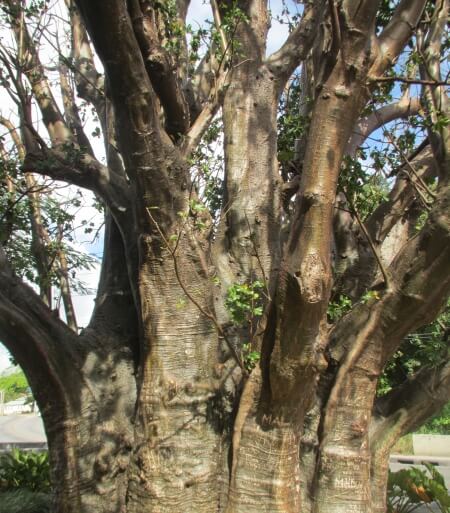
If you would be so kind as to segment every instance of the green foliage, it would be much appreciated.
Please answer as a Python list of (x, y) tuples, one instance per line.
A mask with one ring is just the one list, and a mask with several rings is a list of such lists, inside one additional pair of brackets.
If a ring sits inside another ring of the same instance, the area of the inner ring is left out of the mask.
[(377, 15), (376, 21), (376, 25), (377, 29), (384, 28), (389, 22), (393, 14), (396, 2), (392, 0), (381, 0)]
[(225, 305), (233, 322), (238, 325), (242, 325), (246, 322), (250, 322), (253, 317), (262, 315), (261, 291), (263, 288), (263, 282), (256, 280), (250, 283), (238, 284), (233, 284), (228, 290)]
[[(221, 23), (220, 30), (224, 32), (228, 43), (227, 56), (232, 58), (240, 55), (242, 50), (239, 42), (235, 36), (239, 24), (248, 22), (248, 18), (244, 11), (239, 6), (237, 0), (233, 0), (227, 4), (223, 3), (221, 6)], [(221, 47), (221, 38), (219, 30), (211, 23), (211, 40), (216, 53), (216, 58), (222, 63), (226, 56), (225, 56)]]
[[(58, 255), (61, 250), (65, 253), (68, 267), (70, 283), (73, 289), (81, 293), (85, 292), (83, 285), (76, 277), (75, 271), (83, 269), (88, 270), (92, 268), (96, 260), (91, 256), (76, 250), (72, 247), (75, 216), (73, 212), (82, 205), (81, 191), (61, 201), (53, 184), (41, 181), (37, 182), (33, 190), (29, 189), (20, 169), (20, 162), (11, 156), (7, 158), (0, 157), (0, 241), (15, 272), (29, 281), (40, 286), (59, 285), (59, 276)], [(45, 240), (45, 255), (50, 267), (46, 276), (40, 275), (37, 270), (36, 261), (33, 251), (32, 224), (32, 201), (37, 202), (40, 210), (42, 228), (49, 235)], [(83, 221), (84, 231), (87, 235), (93, 231), (93, 222)], [(34, 200), (30, 194), (34, 193)]]
[(429, 419), (417, 432), (425, 434), (437, 434), (450, 435), (450, 402), (444, 406), (441, 412)]
[(14, 448), (10, 453), (6, 453), (0, 456), (0, 490), (5, 491), (23, 488), (36, 492), (50, 492), (50, 474), (48, 452), (22, 451)]
[(195, 184), (203, 205), (205, 205), (214, 221), (218, 219), (222, 202), (223, 180), (222, 180), (224, 164), (222, 155), (218, 147), (221, 141), (223, 129), (222, 123), (218, 120), (212, 122), (206, 131), (200, 143), (192, 155), (191, 161), (193, 180)]
[(18, 489), (7, 492), (0, 493), (0, 513), (50, 513), (51, 509), (51, 495), (46, 493), (38, 492), (33, 492), (27, 489)]
[(443, 476), (430, 464), (425, 464), (426, 470), (413, 467), (409, 469), (403, 469), (394, 473), (389, 471), (387, 499), (387, 511), (390, 513), (410, 513), (419, 507), (424, 504), (429, 504), (434, 501), (440, 512), (445, 513), (450, 513), (450, 496), (447, 490)]
[(292, 2), (288, 0), (281, 0), (281, 9), (279, 10), (279, 14), (274, 15), (273, 18), (275, 20), (281, 25), (285, 25), (288, 27), (288, 31), (291, 32), (296, 26), (301, 18), (301, 9), (297, 6), (293, 6)]
[(360, 151), (357, 158), (353, 158), (349, 156), (344, 158), (343, 165), (339, 178), (338, 189), (344, 192), (363, 221), (366, 218), (373, 212), (380, 202), (387, 198), (388, 190), (388, 186), (386, 180), (382, 174), (378, 172), (374, 173), (372, 167), (368, 168), (364, 166), (362, 160), (366, 158), (365, 152)]
[[(398, 350), (387, 364), (379, 381), (378, 390), (378, 395), (383, 395), (404, 381), (421, 367), (426, 366), (432, 367), (437, 365), (448, 357), (448, 342), (446, 338), (444, 327), (449, 325), (450, 321), (450, 299), (446, 308), (434, 322), (424, 327), (417, 332), (409, 335), (404, 339)], [(438, 423), (433, 424), (437, 427)]]
[(6, 402), (14, 400), (26, 394), (29, 390), (29, 386), (25, 376), (22, 371), (21, 371), (5, 376), (0, 376), (0, 390), (3, 390), (5, 393), (5, 400)]
[(329, 303), (327, 313), (328, 318), (329, 322), (334, 322), (338, 320), (342, 317), (351, 309), (353, 304), (351, 299), (345, 295), (340, 295), (338, 299)]
[(380, 296), (378, 291), (376, 290), (368, 290), (363, 294), (361, 298), (361, 302), (365, 304), (372, 300), (374, 300), (376, 301), (380, 299)]
[(242, 348), (242, 353), (244, 366), (248, 372), (251, 372), (256, 366), (260, 359), (261, 355), (259, 351), (252, 350), (251, 344), (244, 344)]
[(308, 128), (309, 120), (301, 115), (302, 109), (302, 93), (299, 80), (295, 80), (291, 84), (287, 93), (282, 96), (279, 106), (278, 129), (278, 138), (277, 142), (278, 154), (278, 160), (283, 167), (294, 158), (294, 150), (295, 140), (304, 135)]
[(46, 10), (48, 6), (48, 0), (32, 0), (17, 5), (13, 3), (9, 4), (5, 3), (0, 6), (0, 11), (5, 14), (9, 16), (10, 14), (15, 15), (18, 9), (23, 13), (25, 17), (31, 19), (35, 18), (39, 19)]
[(179, 22), (177, 4), (176, 0), (165, 0), (163, 1), (155, 1), (153, 5), (155, 9), (162, 17), (164, 21), (164, 29), (165, 31), (163, 41), (164, 47), (175, 55), (179, 55), (182, 49), (183, 43), (186, 33), (182, 23)]

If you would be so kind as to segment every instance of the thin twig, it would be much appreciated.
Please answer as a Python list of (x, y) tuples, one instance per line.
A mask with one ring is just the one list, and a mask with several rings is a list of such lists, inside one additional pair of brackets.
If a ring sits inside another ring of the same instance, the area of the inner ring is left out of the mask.
[[(418, 156), (421, 151), (425, 149), (428, 144), (429, 146), (429, 140), (428, 136), (419, 144), (420, 145), (416, 148), (409, 154), (408, 158), (411, 162), (416, 156)], [(393, 176), (397, 174), (401, 169), (404, 165), (406, 163), (402, 163), (401, 165), (397, 167), (397, 169), (392, 170), (390, 174), (389, 173), (388, 178)]]
[(412, 79), (407, 77), (393, 76), (388, 77), (369, 77), (369, 82), (392, 82), (396, 81), (405, 83), (410, 84), (418, 84), (436, 86), (450, 86), (450, 82), (445, 80), (444, 81), (440, 80), (416, 79)]
[(412, 164), (408, 158), (400, 148), (395, 140), (387, 130), (385, 130), (385, 134), (404, 160), (407, 166), (421, 185), (431, 198), (435, 199), (436, 195), (431, 191), (424, 181), (419, 175)]
[(254, 238), (252, 232), (249, 220), (246, 212), (244, 212), (246, 221), (248, 227), (250, 240), (251, 240), (255, 255), (256, 258), (261, 271), (264, 282), (264, 284), (266, 291), (266, 296), (269, 301), (271, 300), (270, 293), (268, 286), (268, 281), (258, 252)]
[(358, 212), (356, 208), (349, 198), (347, 192), (343, 191), (352, 212), (356, 218), (359, 225), (368, 242), (383, 276), (384, 281), (386, 289), (389, 290), (390, 288), (390, 278), (388, 273), (385, 268), (377, 249), (370, 235), (360, 217)]

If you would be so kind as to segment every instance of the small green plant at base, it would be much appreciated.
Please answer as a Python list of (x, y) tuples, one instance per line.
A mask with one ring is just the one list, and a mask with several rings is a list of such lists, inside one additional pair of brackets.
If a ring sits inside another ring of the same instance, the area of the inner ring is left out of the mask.
[(40, 492), (46, 492), (50, 491), (50, 472), (48, 456), (48, 452), (22, 451), (14, 448), (10, 453), (3, 454), (0, 458), (0, 491), (5, 491), (17, 489), (26, 488), (31, 491)]
[(422, 470), (418, 468), (414, 467), (407, 469), (403, 469), (397, 472), (389, 472), (387, 496), (387, 509), (388, 513), (410, 513), (424, 505), (433, 511), (429, 505), (434, 502), (440, 512), (445, 513), (450, 513), (450, 496), (447, 490), (443, 476), (430, 464), (425, 464), (426, 470)]

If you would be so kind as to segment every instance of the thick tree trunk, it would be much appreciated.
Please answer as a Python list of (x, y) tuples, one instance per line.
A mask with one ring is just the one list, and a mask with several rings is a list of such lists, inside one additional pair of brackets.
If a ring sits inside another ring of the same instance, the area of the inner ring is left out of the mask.
[(43, 413), (48, 440), (55, 496), (55, 510), (59, 513), (86, 513), (90, 512), (109, 513), (126, 511), (126, 502), (128, 483), (127, 471), (134, 440), (134, 427), (132, 423), (135, 393), (135, 384), (130, 381), (133, 363), (121, 357), (118, 350), (107, 355), (90, 352), (86, 357), (83, 368), (85, 375), (79, 384), (71, 383), (74, 395), (78, 395), (78, 400), (71, 401), (70, 408)]
[[(140, 0), (80, 0), (76, 1), (105, 70), (106, 83), (96, 71), (89, 40), (71, 0), (66, 0), (74, 28), (73, 57), (80, 69), (75, 74), (80, 94), (95, 105), (101, 118), (108, 158), (107, 167), (95, 161), (88, 143), (82, 151), (84, 136), (67, 80), (62, 76), (67, 120), (61, 114), (31, 38), (21, 29), (20, 9), (11, 9), (17, 41), (25, 44), (28, 54), (23, 73), (29, 75), (53, 148), (38, 140), (28, 149), (27, 165), (39, 164), (42, 172), (92, 189), (107, 205), (104, 261), (92, 323), (78, 336), (61, 323), (11, 271), (0, 249), (0, 334), (26, 372), (40, 405), (48, 437), (58, 513), (379, 513), (383, 512), (388, 454), (394, 440), (409, 424), (396, 416), (398, 397), (408, 396), (403, 389), (374, 405), (378, 375), (407, 333), (434, 319), (449, 292), (448, 194), (439, 183), (431, 213), (419, 235), (410, 239), (382, 266), (370, 238), (380, 247), (415, 197), (407, 180), (399, 181), (387, 203), (368, 220), (367, 255), (361, 255), (345, 242), (351, 227), (337, 218), (342, 234), (335, 246), (352, 265), (338, 265), (342, 279), (366, 258), (372, 278), (380, 270), (384, 280), (330, 328), (326, 319), (332, 284), (333, 220), (338, 179), (348, 142), (368, 97), (371, 71), (381, 76), (409, 40), (426, 0), (401, 0), (387, 28), (376, 36), (375, 19), (380, 0), (306, 2), (303, 18), (279, 51), (265, 58), (269, 16), (267, 1), (232, 2), (236, 20), (230, 20), (229, 2), (211, 2), (222, 55), (211, 59), (211, 76), (200, 78), (205, 90), (189, 113), (185, 95), (186, 69), (177, 69), (186, 56), (169, 55), (165, 42), (173, 30), (159, 3)], [(291, 214), (282, 218), (277, 149), (278, 96), (295, 68), (306, 58), (312, 61), (311, 122), (304, 143), (300, 183)], [(198, 204), (186, 157), (222, 104), (225, 167), (223, 207), (218, 228), (208, 233), (196, 221)], [(264, 314), (243, 326), (231, 326), (224, 299), (231, 284), (264, 281)], [(243, 368), (241, 349), (248, 342), (261, 351), (261, 361), (253, 371)], [(434, 143), (434, 158), (440, 161), (441, 183), (448, 172), (448, 159)], [(448, 365), (437, 375), (433, 386), (448, 389)], [(178, 0), (178, 22), (182, 27), (189, 2)], [(64, 147), (68, 145), (77, 155), (72, 163)], [(366, 289), (359, 276), (351, 288)], [(186, 84), (192, 97), (198, 84)], [(422, 418), (410, 404), (411, 418)], [(33, 140), (30, 117), (26, 134)], [(429, 163), (424, 161), (423, 175), (429, 172)], [(313, 57), (307, 57), (315, 37)]]
[(351, 379), (351, 388), (345, 388), (340, 398), (335, 421), (326, 440), (318, 444), (325, 420), (320, 414), (320, 405), (309, 413), (302, 445), (298, 433), (288, 424), (271, 426), (253, 410), (260, 383), (259, 372), (253, 373), (243, 392), (240, 411), (234, 423), (236, 449), (227, 457), (231, 481), (221, 475), (227, 443), (223, 423), (230, 423), (229, 419), (219, 418), (219, 400), (206, 390), (200, 390), (202, 382), (191, 380), (192, 388), (177, 389), (173, 381), (159, 387), (159, 396), (141, 396), (139, 411), (135, 417), (136, 383), (131, 377), (133, 364), (118, 348), (107, 355), (92, 351), (87, 354), (83, 366), (83, 377), (78, 384), (72, 383), (73, 397), (66, 409), (51, 409), (43, 412), (53, 469), (56, 511), (60, 513), (219, 512), (309, 513), (319, 511), (383, 513), (385, 501), (385, 482), (389, 451), (370, 452), (364, 422), (371, 419), (371, 404), (366, 394), (369, 382), (358, 369), (359, 379)]

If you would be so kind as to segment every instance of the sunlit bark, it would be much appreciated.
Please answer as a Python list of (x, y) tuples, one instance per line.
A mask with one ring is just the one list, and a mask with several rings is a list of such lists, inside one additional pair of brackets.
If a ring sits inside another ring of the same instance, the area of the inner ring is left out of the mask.
[[(406, 96), (368, 115), (364, 113), (377, 79), (393, 67), (420, 22), (426, 0), (401, 0), (384, 30), (374, 33), (381, 1), (310, 1), (281, 49), (266, 57), (270, 12), (266, 0), (238, 2), (239, 12), (231, 31), (227, 1), (212, 1), (215, 39), (195, 71), (188, 71), (189, 43), (185, 36), (188, 1), (180, 0), (168, 6), (145, 0), (66, 0), (72, 29), (71, 56), (60, 68), (61, 110), (18, 2), (9, 0), (8, 19), (15, 37), (21, 73), (14, 75), (10, 54), (0, 53), (10, 81), (5, 85), (22, 115), (22, 155), (26, 180), (32, 180), (31, 171), (92, 190), (105, 207), (105, 239), (101, 275), (92, 320), (78, 335), (71, 305), (65, 254), (59, 253), (60, 276), (68, 323), (64, 324), (15, 276), (1, 248), (0, 336), (26, 372), (39, 403), (48, 436), (55, 486), (55, 511), (63, 513), (382, 513), (388, 456), (396, 439), (435, 412), (449, 388), (448, 364), (443, 363), (426, 383), (435, 399), (425, 413), (406, 399), (424, 383), (424, 372), (382, 400), (376, 398), (377, 379), (405, 335), (434, 320), (447, 300), (450, 284), (448, 126), (433, 130), (410, 160), (405, 154), (387, 198), (362, 220), (338, 184), (345, 156), (354, 153), (372, 132), (390, 122), (417, 113), (422, 105)], [(297, 144), (295, 183), (283, 184), (277, 157), (278, 102), (294, 70), (303, 63), (308, 125)], [(222, 207), (216, 227), (203, 206), (190, 172), (191, 158), (211, 122), (219, 113), (223, 121), (224, 170)], [(439, 76), (439, 46), (448, 6), (444, 0), (436, 3), (430, 27), (419, 27), (417, 43), (426, 55), (425, 116), (436, 123), (448, 109), (445, 88), (428, 84)], [(233, 323), (225, 302), (231, 284), (249, 285), (261, 281), (262, 314), (241, 325)], [(107, 159), (99, 162), (85, 132), (72, 80), (79, 96), (97, 111)], [(348, 313), (330, 324), (327, 314), (331, 295), (348, 294), (356, 300)], [(47, 136), (32, 127), (29, 90), (40, 110)], [(182, 36), (177, 52), (168, 51), (174, 20)], [(244, 360), (248, 345), (262, 354), (252, 370)], [(421, 211), (428, 213), (420, 228), (413, 228)], [(406, 398), (405, 416), (400, 413), (398, 398)], [(40, 220), (30, 195), (34, 224)], [(425, 181), (439, 176), (432, 192)], [(178, 9), (169, 19), (162, 7)]]

